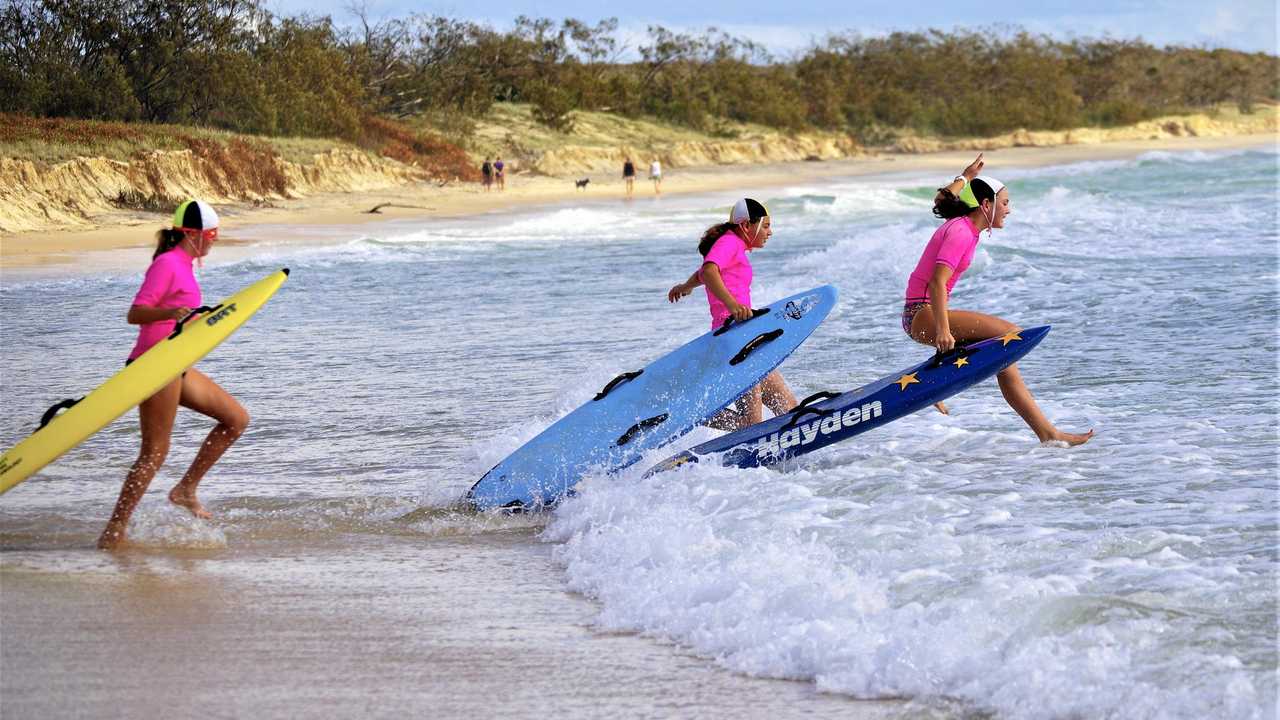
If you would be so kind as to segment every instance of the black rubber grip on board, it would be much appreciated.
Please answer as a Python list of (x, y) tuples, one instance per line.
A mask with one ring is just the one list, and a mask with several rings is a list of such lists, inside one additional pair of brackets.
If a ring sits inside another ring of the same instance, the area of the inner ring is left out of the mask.
[(772, 331), (760, 334), (744, 345), (742, 349), (729, 361), (729, 365), (736, 365), (744, 361), (758, 348), (775, 340), (784, 334), (784, 330), (779, 328)]
[(963, 344), (957, 344), (955, 348), (945, 353), (939, 352), (935, 353), (928, 366), (929, 369), (935, 369), (947, 362), (960, 358), (968, 358), (979, 350), (976, 348), (971, 348)]
[(203, 313), (212, 313), (223, 307), (221, 303), (215, 306), (201, 306), (192, 310), (188, 315), (177, 322), (174, 329), (167, 339), (173, 339), (179, 336), (186, 323), (192, 319)]
[[(724, 321), (721, 327), (714, 331), (713, 336), (718, 336), (726, 332), (735, 326), (735, 318), (731, 316)], [(751, 318), (746, 321), (736, 323), (738, 325), (744, 324), (752, 319), (766, 314), (770, 312), (769, 308), (753, 309)]]
[(645, 370), (640, 370), (623, 373), (613, 379), (598, 393), (594, 396), (593, 401), (599, 401), (605, 397), (619, 385), (635, 378), (642, 374)]
[(666, 412), (665, 413), (642, 420), (633, 425), (629, 428), (619, 437), (615, 443), (616, 446), (621, 446), (630, 442), (636, 435), (659, 425), (667, 420), (669, 416)]
[(37, 430), (45, 427), (57, 414), (60, 410), (69, 409), (85, 398), (83, 397), (76, 399), (65, 399), (49, 407), (42, 416)]
[(792, 417), (779, 429), (784, 430), (792, 428), (799, 422), (800, 418), (806, 415), (811, 414), (822, 416), (829, 414), (830, 410), (820, 410), (810, 407), (811, 404), (824, 400), (838, 397), (840, 393), (828, 391), (820, 391), (809, 396), (802, 400), (796, 407), (791, 410)]

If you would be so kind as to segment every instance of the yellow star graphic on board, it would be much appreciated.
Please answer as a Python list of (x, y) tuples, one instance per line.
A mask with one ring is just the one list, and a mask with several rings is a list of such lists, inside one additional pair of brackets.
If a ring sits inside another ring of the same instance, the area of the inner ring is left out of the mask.
[(897, 382), (900, 386), (900, 390), (905, 390), (909, 384), (921, 382), (916, 378), (915, 373), (911, 373), (902, 376)]
[(1020, 332), (1015, 330), (1016, 331), (1011, 331), (1000, 338), (1002, 341), (1002, 347), (1007, 345), (1013, 341), (1022, 339), (1018, 333)]
[(968, 361), (966, 357), (961, 356), (955, 361), (954, 366), (958, 367), (962, 367), (968, 364)]

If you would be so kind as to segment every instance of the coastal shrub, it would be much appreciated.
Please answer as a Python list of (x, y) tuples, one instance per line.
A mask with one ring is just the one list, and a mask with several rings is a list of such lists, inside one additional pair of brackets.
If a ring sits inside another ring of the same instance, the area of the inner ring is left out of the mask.
[(224, 123), (242, 131), (276, 135), (295, 135), (350, 138), (358, 133), (361, 118), (367, 112), (364, 91), (357, 78), (348, 72), (347, 59), (329, 19), (311, 20), (260, 18), (257, 45), (254, 54), (257, 81), (251, 83), (261, 94), (261, 100), (252, 104), (262, 109), (258, 126), (228, 118)]
[(444, 180), (457, 179), (467, 181), (478, 181), (481, 173), (464, 151), (456, 145), (446, 142), (425, 131), (416, 131), (400, 123), (374, 116), (367, 116), (362, 123), (360, 145), (382, 155), (420, 168), (432, 177)]
[[(713, 133), (732, 123), (754, 123), (790, 131), (814, 126), (871, 137), (888, 129), (948, 135), (986, 135), (1026, 129), (1059, 129), (1086, 124), (1114, 124), (1231, 104), (1247, 111), (1259, 103), (1280, 102), (1280, 57), (1215, 48), (1153, 47), (1141, 40), (1081, 39), (1064, 42), (1010, 28), (934, 30), (869, 37), (838, 30), (790, 59), (772, 58), (759, 43), (716, 29), (680, 31), (654, 25), (628, 49), (613, 18), (591, 25), (578, 20), (519, 17), (507, 31), (469, 20), (417, 13), (374, 22), (357, 6), (352, 24), (322, 15), (274, 16), (262, 0), (8, 0), (0, 4), (0, 111), (38, 116), (184, 124), (279, 136), (338, 137), (362, 144), (369, 133), (367, 118), (482, 117), (498, 102), (529, 102), (541, 124), (569, 132), (575, 110), (601, 110), (629, 116), (647, 116)], [(398, 140), (382, 143), (396, 153), (416, 156), (412, 144)]]
[(547, 83), (539, 83), (532, 86), (526, 95), (533, 104), (532, 114), (536, 121), (554, 130), (564, 133), (572, 132), (574, 123), (571, 112), (579, 106), (572, 94), (558, 85)]

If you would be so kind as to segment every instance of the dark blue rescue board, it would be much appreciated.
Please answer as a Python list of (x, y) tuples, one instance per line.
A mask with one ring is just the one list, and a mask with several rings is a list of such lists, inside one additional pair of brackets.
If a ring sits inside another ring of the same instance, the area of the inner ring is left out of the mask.
[(994, 375), (1023, 357), (1046, 336), (1051, 327), (1046, 325), (1018, 331), (960, 347), (903, 371), (885, 376), (872, 383), (845, 393), (820, 392), (806, 398), (791, 412), (703, 443), (659, 463), (646, 472), (645, 477), (690, 463), (703, 461), (716, 462), (724, 466), (745, 468), (774, 465), (881, 426), (952, 396)]

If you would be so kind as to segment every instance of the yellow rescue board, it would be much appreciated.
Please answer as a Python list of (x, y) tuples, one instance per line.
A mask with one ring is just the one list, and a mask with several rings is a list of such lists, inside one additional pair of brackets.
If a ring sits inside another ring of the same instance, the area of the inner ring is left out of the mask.
[(284, 282), (289, 272), (287, 268), (273, 273), (175, 329), (174, 333), (154, 346), (64, 412), (50, 419), (31, 435), (0, 457), (0, 494), (4, 493), (95, 433), (124, 413), (152, 395), (201, 359), (242, 325), (267, 302)]

